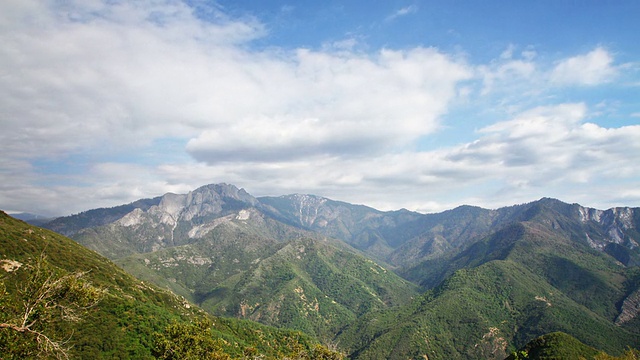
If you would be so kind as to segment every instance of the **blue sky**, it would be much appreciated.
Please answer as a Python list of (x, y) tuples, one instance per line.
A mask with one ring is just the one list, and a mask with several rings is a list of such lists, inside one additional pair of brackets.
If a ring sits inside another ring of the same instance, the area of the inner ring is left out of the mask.
[(550, 197), (603, 209), (615, 206), (640, 206), (640, 48), (638, 44), (640, 3), (636, 1), (240, 1), (56, 1), (8, 0), (0, 3), (0, 209), (58, 215), (125, 203), (170, 192), (185, 193), (207, 183), (227, 182), (242, 187), (254, 196), (310, 193), (387, 210), (403, 208), (424, 212), (442, 211), (465, 203), (493, 208)]

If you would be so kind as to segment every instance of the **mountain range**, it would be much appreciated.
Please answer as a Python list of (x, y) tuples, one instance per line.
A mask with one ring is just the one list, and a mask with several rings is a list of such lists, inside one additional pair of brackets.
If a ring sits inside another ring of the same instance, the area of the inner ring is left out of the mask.
[(97, 209), (53, 220), (44, 225), (113, 260), (130, 274), (180, 295), (214, 315), (249, 319), (269, 325), (299, 330), (326, 343), (335, 343), (353, 359), (415, 358), (444, 359), (455, 358), (502, 359), (541, 335), (561, 331), (594, 348), (615, 354), (640, 345), (640, 208), (594, 209), (546, 198), (530, 203), (491, 210), (466, 205), (437, 214), (422, 214), (405, 210), (383, 212), (369, 207), (301, 194), (257, 198), (230, 184), (211, 184), (184, 194), (169, 194), (108, 209)]

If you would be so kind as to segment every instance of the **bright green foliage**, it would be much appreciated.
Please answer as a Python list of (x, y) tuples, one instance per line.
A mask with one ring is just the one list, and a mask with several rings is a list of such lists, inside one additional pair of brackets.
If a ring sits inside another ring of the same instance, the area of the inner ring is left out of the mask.
[(594, 348), (586, 345), (575, 338), (565, 333), (559, 332), (554, 332), (539, 337), (531, 341), (525, 346), (519, 350), (514, 352), (504, 360), (515, 360), (528, 359), (532, 360), (551, 359), (569, 359), (592, 360), (636, 360), (640, 359), (640, 350), (628, 348), (621, 356), (611, 356), (604, 352), (600, 352)]
[(306, 358), (312, 360), (340, 360), (344, 359), (344, 355), (342, 353), (328, 349), (328, 348), (318, 344), (313, 347), (313, 348), (305, 358), (303, 355), (303, 359)]
[(514, 351), (506, 360), (534, 359), (592, 359), (598, 354), (598, 350), (584, 344), (575, 338), (565, 333), (559, 332), (554, 332), (539, 337), (531, 341), (524, 347), (518, 351)]
[[(619, 353), (627, 346), (639, 346), (640, 334), (637, 318), (618, 326), (613, 323), (620, 312), (619, 304), (638, 288), (637, 269), (624, 267), (610, 257), (589, 247), (579, 236), (585, 237), (578, 223), (542, 206), (536, 206), (521, 217), (527, 220), (512, 223), (463, 249), (452, 251), (444, 258), (426, 262), (412, 270), (411, 276), (422, 280), (425, 287), (439, 286), (428, 291), (420, 303), (402, 311), (367, 316), (342, 334), (340, 343), (350, 347), (356, 356), (370, 357), (372, 353), (395, 347), (411, 349), (407, 356), (427, 355), (431, 358), (487, 358), (491, 356), (481, 351), (501, 343), (486, 344), (488, 328), (496, 327), (505, 341), (507, 353), (548, 332), (562, 331), (570, 334), (586, 344), (611, 353)], [(357, 342), (352, 345), (352, 331), (355, 339), (363, 334), (370, 342)], [(403, 335), (402, 330), (410, 334), (422, 334), (414, 340)], [(369, 319), (389, 318), (384, 321), (364, 323)]]
[(224, 353), (222, 349), (222, 341), (214, 338), (210, 329), (212, 324), (206, 320), (202, 320), (192, 324), (173, 322), (166, 328), (164, 332), (157, 335), (155, 341), (155, 347), (152, 354), (159, 359), (174, 360), (193, 360), (204, 359), (221, 360), (230, 359), (229, 355)]
[(283, 332), (276, 334), (258, 329), (253, 329), (254, 334), (259, 334), (260, 339), (254, 343), (257, 347), (251, 346), (243, 348), (240, 353), (238, 346), (234, 346), (234, 341), (216, 331), (216, 326), (206, 319), (201, 319), (191, 324), (174, 322), (167, 327), (165, 331), (156, 335), (154, 354), (158, 359), (209, 359), (222, 360), (236, 358), (287, 359), (312, 360), (342, 360), (344, 355), (319, 344), (310, 345), (297, 339), (290, 334)]
[[(84, 229), (77, 239), (88, 246), (118, 260), (124, 268), (205, 307), (211, 313), (244, 318), (299, 330), (326, 341), (338, 342), (353, 358), (366, 359), (424, 358), (435, 359), (501, 359), (544, 334), (561, 331), (594, 348), (619, 356), (627, 346), (640, 346), (640, 317), (635, 310), (640, 291), (639, 250), (630, 245), (639, 238), (640, 210), (630, 219), (618, 218), (614, 211), (586, 214), (591, 210), (549, 199), (497, 210), (461, 207), (448, 212), (426, 216), (404, 211), (386, 213), (329, 201), (316, 198), (296, 196), (269, 200), (272, 210), (236, 201), (222, 206), (222, 212), (182, 221), (173, 226), (157, 221), (158, 213), (138, 211), (139, 219), (126, 224), (97, 221), (105, 226)], [(271, 330), (229, 323), (244, 335), (218, 327), (225, 321), (216, 321), (211, 333), (230, 344), (223, 350), (233, 358), (258, 354), (283, 357), (302, 343), (306, 357), (313, 348), (290, 332), (282, 342)], [(170, 316), (139, 326), (147, 317), (134, 304), (117, 314), (132, 332), (145, 335), (138, 338), (143, 349), (149, 347), (149, 335), (174, 318)], [(339, 238), (371, 255), (400, 267), (396, 271), (421, 286), (425, 294), (417, 296), (413, 288), (372, 261), (347, 250), (346, 245), (289, 225), (296, 224), (329, 237)], [(549, 349), (575, 350), (572, 342), (557, 333), (544, 339)], [(535, 348), (516, 351), (514, 356), (527, 359), (535, 355)], [(256, 216), (241, 219), (237, 210), (247, 208)], [(610, 243), (612, 230), (620, 236), (621, 244)], [(126, 295), (103, 300), (122, 303)], [(265, 344), (282, 350), (264, 350)], [(140, 349), (132, 342), (130, 349)]]
[(330, 340), (345, 326), (367, 311), (385, 308), (406, 303), (416, 294), (414, 287), (372, 261), (353, 253), (338, 249), (332, 245), (310, 239), (299, 239), (288, 243), (272, 256), (263, 260), (243, 274), (235, 283), (229, 283), (229, 291), (220, 296), (216, 294), (203, 303), (204, 308), (229, 316), (240, 316), (272, 325), (300, 330), (324, 340)]
[[(154, 332), (161, 330), (173, 319), (187, 318), (194, 315), (194, 310), (186, 308), (182, 300), (169, 293), (144, 284), (127, 274), (105, 258), (56, 233), (29, 225), (0, 212), (0, 258), (7, 264), (16, 262), (23, 265), (17, 271), (8, 273), (0, 269), (4, 276), (5, 303), (0, 311), (1, 319), (11, 319), (23, 306), (25, 299), (36, 295), (33, 290), (27, 290), (25, 279), (30, 277), (40, 283), (45, 282), (48, 276), (38, 275), (26, 270), (37, 269), (40, 256), (45, 253), (47, 268), (55, 276), (48, 281), (61, 277), (68, 280), (79, 281), (77, 285), (90, 283), (94, 287), (102, 290), (101, 300), (96, 306), (90, 307), (77, 303), (83, 310), (82, 322), (65, 322), (47, 321), (47, 331), (55, 330), (55, 339), (64, 343), (63, 347), (70, 348), (69, 357), (76, 358), (107, 359), (124, 358), (150, 359)], [(62, 296), (57, 298), (71, 305), (81, 299)], [(68, 319), (69, 310), (74, 306), (66, 306), (63, 315)], [(77, 279), (76, 274), (85, 274)]]

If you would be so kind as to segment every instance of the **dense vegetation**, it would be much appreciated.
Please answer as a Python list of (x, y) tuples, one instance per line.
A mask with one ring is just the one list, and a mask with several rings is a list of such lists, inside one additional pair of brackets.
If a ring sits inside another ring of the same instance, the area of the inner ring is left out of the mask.
[(553, 332), (539, 337), (533, 340), (517, 351), (515, 351), (505, 360), (538, 359), (593, 359), (600, 352), (592, 347), (586, 345), (575, 338), (565, 333), (559, 332)]
[(630, 344), (638, 345), (638, 336), (585, 309), (548, 284), (540, 277), (514, 262), (495, 260), (472, 269), (459, 270), (439, 286), (427, 292), (410, 306), (366, 315), (339, 336), (339, 340), (355, 358), (370, 359), (401, 359), (426, 355), (431, 359), (473, 358), (492, 359), (501, 359), (531, 339), (546, 333), (560, 330), (569, 333), (599, 349), (618, 352)]
[(199, 304), (202, 308), (216, 315), (250, 319), (271, 325), (299, 330), (328, 342), (343, 328), (365, 312), (406, 303), (417, 293), (416, 287), (371, 260), (346, 249), (342, 249), (327, 241), (320, 241), (310, 238), (301, 238), (282, 242), (252, 234), (240, 224), (228, 225), (223, 224), (210, 232), (206, 237), (192, 244), (161, 250), (153, 253), (137, 255), (118, 260), (123, 267), (137, 276), (163, 285)]
[(613, 356), (586, 345), (568, 334), (560, 332), (553, 332), (539, 337), (531, 341), (522, 348), (514, 352), (504, 360), (525, 360), (560, 359), (599, 360), (636, 360), (640, 359), (640, 350), (628, 348), (624, 353), (619, 356)]

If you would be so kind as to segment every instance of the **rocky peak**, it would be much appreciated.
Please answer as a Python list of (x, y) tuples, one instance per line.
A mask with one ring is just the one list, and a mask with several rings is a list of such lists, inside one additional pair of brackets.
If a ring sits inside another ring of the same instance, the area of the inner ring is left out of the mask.
[(174, 223), (180, 220), (189, 221), (196, 217), (222, 213), (224, 205), (231, 203), (245, 203), (249, 206), (255, 206), (259, 201), (249, 194), (243, 189), (239, 189), (232, 185), (221, 183), (223, 184), (212, 184), (203, 186), (186, 194), (178, 194), (168, 193), (163, 196), (158, 207), (154, 210), (162, 213), (162, 223)]
[(166, 193), (168, 194), (163, 195), (159, 204), (158, 203), (158, 208), (164, 212), (170, 215), (174, 218), (177, 218), (184, 208), (185, 206), (186, 195), (180, 194)]
[(600, 223), (604, 211), (591, 208), (590, 208), (579, 206), (578, 209), (580, 220), (582, 223), (586, 223), (589, 221), (594, 221), (598, 223)]
[(580, 220), (584, 223), (589, 221), (593, 221), (605, 227), (610, 227), (615, 226), (627, 230), (635, 228), (637, 224), (634, 223), (635, 213), (637, 209), (626, 207), (618, 207), (609, 209), (605, 211), (579, 206), (578, 210), (580, 215)]
[(142, 223), (144, 218), (144, 211), (139, 208), (135, 208), (135, 209), (120, 219), (116, 221), (116, 223), (122, 226), (127, 227), (134, 226)]
[(638, 247), (640, 239), (633, 238), (630, 234), (629, 230), (637, 229), (639, 225), (637, 220), (639, 217), (636, 211), (640, 211), (636, 208), (622, 207), (600, 210), (578, 206), (578, 212), (580, 217), (580, 221), (585, 224), (589, 222), (594, 222), (603, 230), (606, 235), (606, 239), (604, 239), (604, 243), (598, 243), (593, 241), (588, 234), (586, 235), (590, 245), (595, 248), (603, 249), (606, 243), (613, 243), (621, 245), (631, 249)]

